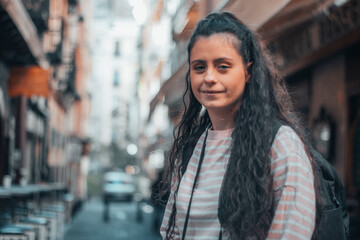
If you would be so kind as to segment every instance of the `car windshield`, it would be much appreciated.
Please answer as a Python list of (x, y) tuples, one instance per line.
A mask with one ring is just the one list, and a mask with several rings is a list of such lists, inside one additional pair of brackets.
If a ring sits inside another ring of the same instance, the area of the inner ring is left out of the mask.
[(112, 180), (110, 181), (106, 181), (107, 184), (119, 184), (124, 183), (124, 181), (118, 180)]
[(133, 182), (129, 180), (128, 180), (108, 180), (104, 183), (109, 184), (128, 184)]

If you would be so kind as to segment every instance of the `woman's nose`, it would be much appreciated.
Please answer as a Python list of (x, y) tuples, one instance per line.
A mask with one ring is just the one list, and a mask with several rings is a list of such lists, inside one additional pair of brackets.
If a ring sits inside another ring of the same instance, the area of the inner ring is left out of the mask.
[(214, 70), (212, 68), (208, 68), (206, 72), (204, 77), (204, 81), (207, 82), (211, 83), (215, 81), (215, 79)]

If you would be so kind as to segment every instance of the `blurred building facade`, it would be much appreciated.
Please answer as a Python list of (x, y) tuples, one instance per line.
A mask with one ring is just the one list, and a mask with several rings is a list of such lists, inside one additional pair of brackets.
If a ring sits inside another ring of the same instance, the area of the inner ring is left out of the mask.
[(87, 157), (89, 145), (87, 121), (90, 108), (90, 97), (88, 93), (87, 84), (91, 67), (87, 37), (90, 22), (88, 1), (66, 0), (17, 0), (9, 1), (1, 0), (0, 5), (0, 99), (1, 112), (0, 151), (0, 182), (6, 174), (11, 176), (13, 184), (35, 184), (58, 183), (63, 184), (74, 197), (74, 203), (84, 200), (86, 196)]
[[(156, 17), (150, 17), (143, 28), (149, 31), (147, 35), (143, 36), (143, 47), (142, 74), (140, 78), (140, 85), (148, 86), (154, 84), (158, 86), (156, 93), (148, 93), (152, 99), (150, 104), (147, 108), (149, 115), (149, 122), (170, 123), (168, 130), (161, 129), (152, 136), (148, 134), (143, 142), (145, 163), (149, 158), (151, 152), (168, 147), (168, 142), (164, 140), (164, 135), (170, 136), (174, 125), (173, 123), (177, 123), (182, 112), (182, 97), (187, 69), (187, 43), (197, 21), (211, 12), (230, 11), (260, 34), (268, 48), (275, 56), (275, 61), (281, 73), (289, 86), (296, 109), (302, 114), (304, 122), (309, 128), (317, 148), (336, 168), (346, 187), (348, 196), (352, 197), (360, 188), (360, 143), (360, 126), (359, 122), (360, 110), (360, 78), (358, 65), (360, 45), (360, 0), (283, 0), (271, 1), (197, 0), (181, 0), (165, 1), (153, 1), (154, 6), (161, 5), (160, 9), (155, 7), (153, 12)], [(151, 51), (151, 47), (146, 45), (151, 35), (156, 34), (154, 26), (158, 25), (165, 18), (168, 30), (163, 37), (169, 41), (167, 45), (171, 47), (164, 61), (159, 57), (154, 65), (159, 67), (164, 74), (149, 78), (155, 68), (146, 69), (147, 61), (154, 61), (153, 55), (145, 53)], [(151, 144), (151, 138), (158, 140), (156, 145)], [(157, 166), (149, 166), (151, 170)]]
[(133, 145), (137, 146), (138, 136), (139, 113), (137, 91), (137, 81), (139, 69), (138, 58), (139, 53), (138, 44), (140, 29), (132, 15), (132, 7), (129, 1), (105, 0), (95, 0), (93, 3), (93, 9), (92, 40), (91, 46), (92, 56), (92, 80), (91, 84), (92, 94), (91, 129), (90, 133), (93, 140), (93, 149), (91, 169), (94, 171), (100, 171), (103, 169), (117, 167), (123, 169), (126, 164), (135, 164), (135, 162), (128, 162), (127, 158), (129, 154), (125, 151), (129, 145)]
[(155, 180), (157, 171), (163, 168), (164, 161), (164, 157), (169, 148), (169, 144), (172, 139), (171, 124), (168, 114), (168, 109), (166, 105), (159, 105), (155, 110), (148, 102), (162, 98), (158, 93), (161, 86), (171, 75), (171, 66), (170, 55), (174, 48), (171, 39), (171, 19), (178, 6), (174, 1), (149, 1), (146, 7), (149, 11), (146, 22), (142, 27), (142, 32), (141, 47), (142, 51), (141, 58), (141, 68), (139, 84), (139, 96), (141, 117), (140, 117), (142, 125), (140, 139), (140, 157), (143, 161), (144, 167), (151, 180)]

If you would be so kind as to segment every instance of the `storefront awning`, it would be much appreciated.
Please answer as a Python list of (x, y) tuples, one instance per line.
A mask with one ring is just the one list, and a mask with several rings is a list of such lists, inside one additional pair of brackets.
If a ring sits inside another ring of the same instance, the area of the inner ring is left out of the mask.
[(49, 72), (38, 66), (31, 66), (27, 67), (12, 67), (10, 70), (10, 74), (8, 86), (8, 92), (9, 96), (14, 97), (22, 95), (29, 97), (31, 97), (35, 95), (39, 96), (48, 97), (50, 92), (49, 81)]
[(315, 0), (292, 0), (277, 14), (271, 18), (271, 19), (261, 26), (260, 31), (265, 38), (269, 41), (278, 37), (282, 33), (287, 30), (300, 25), (317, 17), (328, 10), (328, 8), (334, 5), (336, 1), (334, 0), (325, 0), (321, 1)]
[(188, 68), (186, 64), (183, 64), (162, 86), (157, 94), (150, 103), (150, 107), (149, 118), (148, 117), (149, 121), (157, 105), (161, 102), (169, 106), (174, 104), (175, 102), (180, 100), (182, 97), (184, 91), (185, 85), (185, 79), (187, 68)]
[(222, 9), (215, 9), (215, 11), (221, 11), (219, 12), (228, 11), (234, 13), (242, 21), (253, 29), (257, 29), (270, 19), (280, 11), (288, 4), (292, 1), (290, 0), (273, 0), (269, 1), (259, 0), (226, 0), (224, 5), (219, 5)]
[[(2, 47), (6, 47), (11, 49), (3, 49), (4, 51), (16, 49), (18, 46), (16, 45), (19, 39), (14, 39), (10, 32), (6, 32), (6, 24), (10, 28), (15, 25), (16, 29), (25, 43), (28, 49), (32, 56), (35, 60), (36, 64), (43, 68), (48, 68), (49, 64), (46, 58), (45, 53), (43, 50), (42, 45), (35, 26), (23, 4), (21, 0), (0, 0), (0, 9), (3, 9), (9, 17), (11, 21), (0, 22), (1, 26), (0, 36), (2, 35), (1, 41)], [(12, 60), (11, 55), (8, 59)], [(16, 53), (18, 51), (13, 51)]]

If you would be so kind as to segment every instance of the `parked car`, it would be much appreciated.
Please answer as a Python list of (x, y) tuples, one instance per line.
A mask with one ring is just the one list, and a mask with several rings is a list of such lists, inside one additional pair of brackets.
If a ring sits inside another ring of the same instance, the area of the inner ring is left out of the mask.
[(124, 172), (108, 172), (104, 174), (103, 179), (103, 197), (105, 204), (106, 204), (112, 201), (132, 201), (136, 190), (136, 184), (132, 175), (128, 174)]

